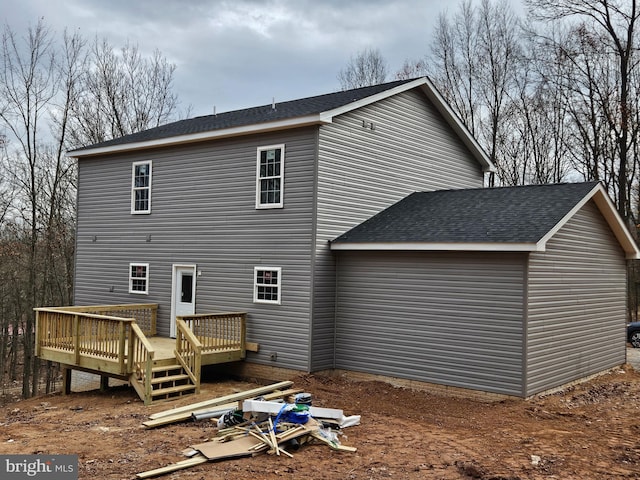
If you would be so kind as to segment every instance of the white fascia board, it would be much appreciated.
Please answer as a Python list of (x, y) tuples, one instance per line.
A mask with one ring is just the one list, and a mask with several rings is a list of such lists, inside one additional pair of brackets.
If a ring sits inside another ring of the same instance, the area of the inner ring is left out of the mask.
[(280, 130), (329, 122), (331, 119), (326, 120), (326, 116), (319, 114), (315, 114), (307, 116), (262, 123), (215, 130), (186, 135), (174, 136), (146, 141), (101, 147), (84, 149), (68, 152), (67, 156), (73, 158), (78, 158), (152, 148), (183, 144), (236, 136)]
[(635, 240), (632, 236), (607, 193), (602, 185), (599, 185), (599, 191), (595, 192), (593, 199), (603, 215), (626, 254), (626, 258), (630, 260), (635, 260), (640, 259), (640, 250)]
[(473, 154), (483, 167), (483, 172), (495, 172), (496, 168), (486, 153), (459, 117), (453, 110), (448, 103), (429, 79), (425, 77), (423, 89), (428, 98), (432, 101), (438, 110), (443, 116), (447, 122)]
[(426, 76), (412, 81), (361, 99), (322, 113), (321, 116), (326, 119), (331, 119), (334, 117), (354, 110), (390, 97), (417, 87), (426, 85), (427, 81)]
[(417, 242), (367, 242), (355, 243), (347, 242), (343, 243), (339, 242), (333, 242), (329, 245), (331, 250), (372, 251), (376, 250), (383, 251), (473, 251), (496, 252), (523, 252), (542, 251), (538, 245), (534, 243), (516, 243), (498, 242), (492, 243), (488, 242), (480, 243), (439, 243)]
[(640, 259), (640, 250), (623, 221), (609, 196), (602, 185), (599, 183), (558, 222), (538, 243), (539, 251), (544, 251), (546, 247), (546, 243), (588, 202), (592, 199), (609, 225), (616, 238), (625, 252), (627, 259)]

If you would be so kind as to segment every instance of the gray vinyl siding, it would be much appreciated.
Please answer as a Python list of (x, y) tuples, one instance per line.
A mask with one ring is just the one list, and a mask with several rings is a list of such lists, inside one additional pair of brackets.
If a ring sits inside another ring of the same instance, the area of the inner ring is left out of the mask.
[(523, 301), (526, 258), (524, 254), (414, 252), (367, 252), (347, 251), (337, 253), (338, 295), (336, 338), (336, 368), (363, 372), (511, 395), (520, 395), (522, 388), (521, 380), (523, 325)]
[[(158, 330), (160, 335), (169, 336), (170, 321), (172, 264), (197, 264), (197, 272), (196, 313), (216, 311), (248, 311), (248, 340), (260, 343), (260, 353), (250, 353), (250, 361), (300, 370), (308, 370), (313, 200), (317, 129), (305, 128), (276, 133), (81, 160), (79, 197), (75, 300), (77, 305), (154, 302), (159, 304)], [(285, 143), (284, 209), (255, 209), (256, 147)], [(131, 163), (143, 160), (153, 160), (151, 215), (133, 215), (130, 211)], [(281, 305), (253, 304), (253, 278), (255, 266), (282, 267)], [(128, 294), (128, 266), (130, 262), (150, 263), (149, 295)], [(268, 358), (271, 352), (277, 352), (277, 361), (273, 362)]]
[(625, 363), (625, 351), (626, 266), (622, 249), (595, 204), (591, 200), (563, 226), (547, 244), (546, 252), (531, 254), (529, 268), (528, 303), (527, 396)]
[[(312, 344), (312, 370), (334, 368), (335, 268), (328, 242), (414, 191), (430, 191), (440, 189), (479, 188), (483, 186), (483, 175), (480, 165), (422, 92), (418, 90), (411, 90), (335, 118), (332, 124), (321, 126), (319, 134), (319, 145), (317, 227), (314, 269), (314, 294)], [(374, 131), (363, 126), (363, 120), (374, 123)]]

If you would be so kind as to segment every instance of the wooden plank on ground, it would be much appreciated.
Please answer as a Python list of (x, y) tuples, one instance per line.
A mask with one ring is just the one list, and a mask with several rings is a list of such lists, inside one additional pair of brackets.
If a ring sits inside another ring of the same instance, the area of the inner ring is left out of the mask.
[(143, 472), (136, 474), (136, 478), (143, 479), (150, 478), (161, 475), (173, 472), (179, 470), (184, 469), (207, 462), (208, 460), (205, 456), (201, 455), (185, 460), (163, 467)]
[(293, 381), (285, 381), (241, 392), (196, 403), (163, 411), (150, 415), (150, 419), (157, 419), (166, 416), (174, 415), (178, 413), (191, 412), (198, 409), (215, 406), (226, 403), (245, 399), (271, 392), (277, 390), (289, 387), (293, 385)]
[[(161, 426), (188, 420), (191, 418), (194, 413), (204, 413), (213, 410), (223, 410), (227, 411), (237, 407), (237, 403), (233, 402), (220, 405), (207, 407), (196, 410), (177, 413), (173, 415), (165, 416), (155, 419), (148, 420), (142, 423), (147, 428), (155, 428)], [(278, 398), (282, 398), (299, 393), (303, 390), (300, 389), (288, 389), (290, 390), (277, 391), (264, 395), (265, 400), (273, 400)]]

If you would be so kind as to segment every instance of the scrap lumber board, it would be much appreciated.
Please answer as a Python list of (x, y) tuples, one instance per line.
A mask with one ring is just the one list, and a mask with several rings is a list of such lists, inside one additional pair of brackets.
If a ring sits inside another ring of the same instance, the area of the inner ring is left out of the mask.
[[(226, 411), (231, 410), (237, 407), (237, 402), (233, 402), (213, 407), (208, 407), (197, 410), (184, 412), (173, 415), (161, 417), (156, 419), (148, 420), (142, 423), (148, 429), (192, 419), (194, 413), (203, 413), (214, 410), (220, 410), (224, 409)], [(288, 390), (278, 391), (263, 396), (267, 400), (272, 400), (288, 396), (300, 392), (300, 389), (292, 389)]]
[[(197, 415), (209, 414), (209, 418), (222, 415), (228, 411), (237, 408), (242, 409), (242, 400), (239, 405), (234, 402), (221, 405), (215, 407), (211, 407), (191, 412), (191, 416), (194, 420), (198, 420)], [(274, 400), (291, 396), (301, 392), (301, 389), (290, 389), (288, 390), (278, 391), (262, 396), (263, 400)], [(163, 417), (167, 419), (171, 417)]]
[[(242, 410), (246, 412), (267, 413), (277, 415), (282, 408), (284, 404), (276, 402), (257, 400), (244, 400)], [(344, 417), (344, 413), (342, 410), (336, 409), (317, 407), (310, 406), (309, 409), (309, 413), (312, 417), (321, 418), (326, 418), (340, 420)]]
[(150, 478), (179, 470), (184, 469), (207, 462), (209, 460), (204, 456), (201, 455), (185, 460), (163, 467), (143, 472), (136, 474), (136, 478), (143, 479)]
[(179, 413), (190, 412), (189, 414), (194, 410), (203, 408), (216, 406), (221, 404), (245, 399), (257, 396), (277, 390), (290, 387), (293, 385), (293, 381), (285, 381), (241, 392), (221, 397), (167, 410), (150, 415), (150, 419), (157, 419), (166, 416), (173, 415)]

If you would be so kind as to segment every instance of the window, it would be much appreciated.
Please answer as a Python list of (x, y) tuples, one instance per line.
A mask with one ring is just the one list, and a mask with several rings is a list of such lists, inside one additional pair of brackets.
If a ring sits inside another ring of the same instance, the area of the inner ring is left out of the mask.
[(257, 176), (256, 199), (256, 208), (283, 208), (284, 166), (284, 145), (271, 146), (258, 148), (257, 155)]
[(280, 294), (281, 268), (277, 267), (255, 267), (254, 272), (255, 279), (254, 282), (254, 302), (259, 303), (267, 303), (280, 304)]
[(132, 183), (131, 206), (131, 214), (146, 214), (151, 213), (151, 187), (152, 165), (151, 161), (145, 162), (135, 162), (132, 166)]
[(145, 263), (129, 263), (129, 293), (144, 294), (148, 294), (149, 265)]

